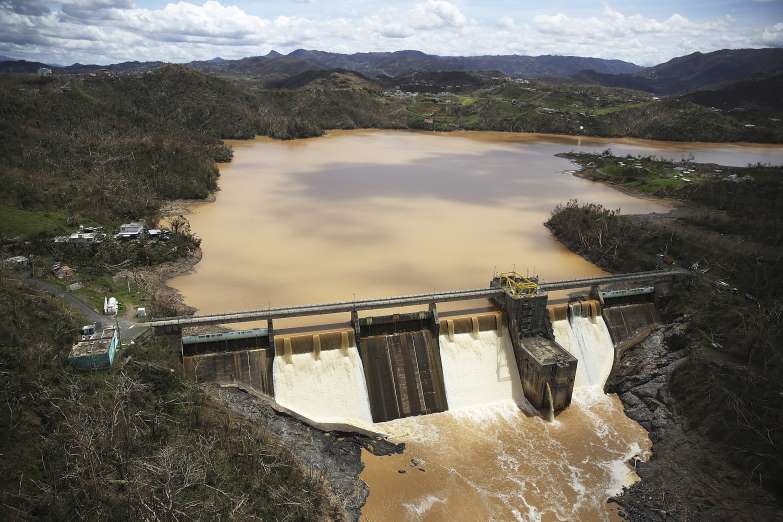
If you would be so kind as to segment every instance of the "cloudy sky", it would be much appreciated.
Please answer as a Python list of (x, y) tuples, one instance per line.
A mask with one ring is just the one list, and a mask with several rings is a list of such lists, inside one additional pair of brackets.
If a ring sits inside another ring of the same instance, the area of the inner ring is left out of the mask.
[(342, 52), (387, 51), (414, 49), (445, 55), (511, 54), (554, 54), (618, 58), (649, 66), (689, 52), (744, 47), (783, 47), (783, 0), (598, 1), (410, 0), (178, 0), (0, 0), (0, 55), (57, 64), (84, 63), (104, 64), (130, 60), (158, 60), (180, 62), (218, 57), (235, 58), (303, 48)]

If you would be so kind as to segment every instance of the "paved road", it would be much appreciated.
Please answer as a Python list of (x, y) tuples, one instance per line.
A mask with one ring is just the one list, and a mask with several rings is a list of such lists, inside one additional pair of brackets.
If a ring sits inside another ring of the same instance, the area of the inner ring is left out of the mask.
[[(110, 325), (113, 321), (113, 317), (103, 315), (94, 310), (91, 306), (69, 291), (65, 290), (54, 284), (39, 280), (28, 276), (26, 279), (29, 284), (54, 296), (60, 299), (73, 309), (86, 318), (89, 322), (93, 322), (100, 327), (102, 325)], [(122, 343), (126, 344), (134, 340), (147, 331), (148, 327), (141, 323), (136, 323), (120, 317), (116, 319), (120, 330), (120, 338)]]

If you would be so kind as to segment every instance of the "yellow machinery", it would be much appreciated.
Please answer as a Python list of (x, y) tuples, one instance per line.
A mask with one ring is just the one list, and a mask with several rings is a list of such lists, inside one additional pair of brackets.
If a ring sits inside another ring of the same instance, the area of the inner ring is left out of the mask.
[(536, 278), (523, 275), (518, 272), (513, 271), (511, 272), (504, 272), (499, 275), (501, 286), (509, 292), (513, 297), (530, 297), (535, 296), (538, 290), (539, 286)]

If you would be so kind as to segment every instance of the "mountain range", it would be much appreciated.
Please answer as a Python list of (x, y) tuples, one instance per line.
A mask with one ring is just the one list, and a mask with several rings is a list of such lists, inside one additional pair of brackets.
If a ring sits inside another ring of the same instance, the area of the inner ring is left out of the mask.
[(767, 76), (783, 72), (783, 49), (777, 48), (722, 50), (709, 53), (698, 52), (675, 58), (664, 63), (630, 73), (608, 74), (593, 70), (579, 72), (574, 78), (585, 83), (595, 83), (607, 86), (629, 88), (664, 95), (680, 94), (700, 89), (711, 89), (718, 88), (732, 82)]
[[(419, 71), (496, 71), (509, 76), (541, 77), (550, 76), (565, 77), (586, 69), (607, 74), (633, 73), (642, 69), (637, 65), (625, 61), (569, 56), (532, 56), (512, 55), (490, 56), (443, 56), (431, 55), (418, 51), (404, 51), (344, 54), (300, 49), (286, 55), (273, 51), (263, 56), (256, 56), (233, 60), (218, 58), (206, 61), (193, 61), (185, 65), (204, 72), (251, 76), (261, 78), (292, 76), (310, 70), (344, 69), (370, 76), (384, 75), (393, 76)], [(107, 69), (116, 73), (141, 72), (159, 67), (163, 62), (126, 62), (110, 65), (92, 65), (74, 64), (70, 66), (53, 68), (64, 73), (84, 73)], [(0, 64), (0, 71), (7, 70), (8, 65)]]
[(554, 76), (569, 76), (581, 70), (588, 69), (607, 74), (633, 73), (642, 69), (637, 65), (619, 60), (550, 55), (538, 56), (508, 55), (462, 56), (439, 56), (411, 50), (404, 51), (345, 54), (299, 49), (287, 55), (272, 53), (263, 58), (269, 62), (307, 63), (314, 67), (326, 69), (341, 69), (350, 70), (370, 76), (384, 75), (395, 76), (416, 71), (432, 72), (437, 71), (497, 71), (506, 75), (535, 77)]
[[(268, 85), (285, 86), (290, 79), (295, 84), (316, 71), (349, 71), (387, 83), (388, 78), (405, 78), (418, 73), (479, 72), (523, 78), (563, 78), (574, 82), (635, 89), (662, 95), (677, 95), (696, 91), (717, 89), (737, 81), (759, 80), (783, 72), (783, 48), (723, 50), (708, 53), (697, 52), (646, 68), (619, 60), (554, 55), (534, 56), (513, 55), (457, 56), (437, 56), (413, 50), (346, 54), (300, 49), (286, 55), (273, 51), (265, 55), (232, 60), (220, 58), (186, 63), (186, 67), (217, 75), (260, 80)], [(56, 72), (63, 74), (81, 74), (108, 70), (116, 74), (137, 74), (156, 69), (165, 63), (160, 61), (143, 62), (132, 61), (109, 65), (85, 65), (77, 63), (66, 67), (51, 66)], [(25, 73), (35, 72), (43, 63), (12, 60), (0, 62), (0, 72)]]

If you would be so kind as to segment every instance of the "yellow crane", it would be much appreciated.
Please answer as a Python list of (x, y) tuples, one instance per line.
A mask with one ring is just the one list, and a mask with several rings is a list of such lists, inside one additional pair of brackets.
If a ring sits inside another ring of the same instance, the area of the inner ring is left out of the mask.
[(515, 271), (504, 272), (499, 275), (501, 285), (514, 297), (531, 297), (537, 294), (539, 286), (537, 278), (527, 276)]

